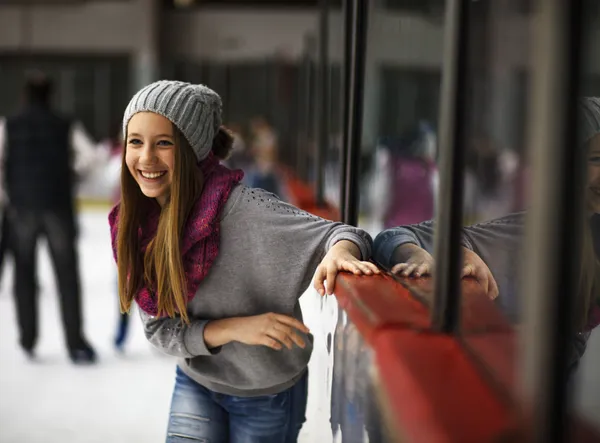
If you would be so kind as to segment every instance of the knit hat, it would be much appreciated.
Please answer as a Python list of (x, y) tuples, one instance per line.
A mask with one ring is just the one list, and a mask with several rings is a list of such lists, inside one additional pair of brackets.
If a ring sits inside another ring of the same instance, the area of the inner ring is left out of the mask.
[(171, 121), (183, 134), (191, 146), (199, 162), (206, 159), (211, 152), (213, 140), (221, 125), (221, 117), (222, 101), (218, 94), (206, 86), (177, 81), (161, 80), (144, 87), (133, 96), (125, 111), (123, 121), (123, 135), (126, 136), (127, 126), (130, 120), (136, 113), (148, 111), (161, 115)]
[(583, 141), (587, 142), (596, 135), (600, 133), (600, 98), (596, 97), (585, 97), (580, 100), (581, 128)]

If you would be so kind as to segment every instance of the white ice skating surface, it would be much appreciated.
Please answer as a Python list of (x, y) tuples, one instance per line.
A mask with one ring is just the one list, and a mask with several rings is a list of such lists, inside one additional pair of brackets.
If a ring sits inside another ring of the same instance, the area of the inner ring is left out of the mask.
[[(42, 244), (39, 262), (40, 304), (40, 338), (37, 350), (40, 362), (33, 364), (25, 360), (18, 347), (12, 299), (12, 263), (6, 266), (0, 293), (0, 443), (159, 443), (164, 441), (175, 364), (173, 359), (161, 355), (150, 347), (143, 336), (137, 315), (133, 315), (126, 355), (120, 356), (113, 351), (112, 341), (117, 319), (117, 307), (114, 289), (114, 267), (109, 244), (106, 213), (97, 211), (82, 213), (80, 250), (86, 327), (87, 334), (100, 355), (100, 364), (92, 367), (74, 367), (68, 362), (64, 348), (54, 280), (46, 248)], [(315, 350), (310, 366), (308, 417), (300, 439), (301, 443), (328, 443), (331, 439), (329, 420), (329, 402), (330, 376), (327, 369), (331, 358), (325, 350), (325, 332), (332, 329), (337, 317), (335, 301), (321, 298), (309, 291), (302, 299), (306, 322), (315, 335)], [(596, 332), (589, 345), (582, 369), (582, 378), (587, 381), (579, 401), (600, 426), (600, 336)]]

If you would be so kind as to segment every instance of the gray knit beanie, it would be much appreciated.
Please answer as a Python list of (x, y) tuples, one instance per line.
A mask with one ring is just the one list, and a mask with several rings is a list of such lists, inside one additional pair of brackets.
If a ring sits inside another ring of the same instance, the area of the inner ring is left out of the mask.
[(586, 97), (581, 99), (580, 104), (581, 135), (584, 142), (587, 142), (596, 135), (600, 133), (600, 98), (596, 97)]
[(221, 116), (222, 104), (220, 96), (216, 92), (205, 86), (176, 81), (161, 80), (144, 87), (133, 96), (124, 113), (123, 126), (123, 135), (126, 136), (128, 123), (135, 113), (149, 111), (163, 116), (172, 122), (183, 134), (196, 154), (198, 161), (205, 160), (211, 151), (213, 140), (221, 125)]

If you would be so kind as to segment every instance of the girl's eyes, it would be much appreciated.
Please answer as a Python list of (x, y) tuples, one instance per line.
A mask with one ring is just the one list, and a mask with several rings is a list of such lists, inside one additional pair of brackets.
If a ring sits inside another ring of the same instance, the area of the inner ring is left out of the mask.
[(594, 163), (600, 163), (600, 156), (591, 156), (593, 157), (589, 157), (588, 161)]
[[(157, 142), (157, 146), (164, 147), (169, 147), (174, 146), (172, 142), (168, 140), (161, 140)], [(127, 144), (134, 145), (141, 145), (144, 143), (139, 139), (137, 139), (133, 138), (135, 139), (130, 139)]]

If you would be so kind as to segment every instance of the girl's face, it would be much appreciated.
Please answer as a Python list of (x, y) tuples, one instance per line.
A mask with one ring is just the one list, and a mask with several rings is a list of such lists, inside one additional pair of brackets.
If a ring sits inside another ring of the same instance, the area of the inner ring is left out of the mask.
[(593, 212), (600, 213), (600, 134), (598, 134), (592, 138), (589, 143), (589, 150), (587, 160), (587, 198), (588, 208)]
[(134, 115), (129, 122), (127, 130), (125, 162), (131, 175), (135, 179), (144, 195), (150, 198), (155, 198), (160, 205), (164, 206), (170, 194), (174, 168), (174, 150), (176, 149), (172, 123), (163, 116), (150, 112), (141, 112)]

